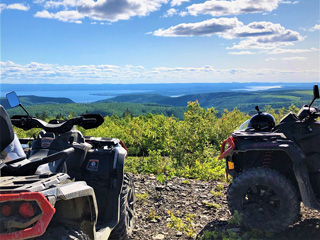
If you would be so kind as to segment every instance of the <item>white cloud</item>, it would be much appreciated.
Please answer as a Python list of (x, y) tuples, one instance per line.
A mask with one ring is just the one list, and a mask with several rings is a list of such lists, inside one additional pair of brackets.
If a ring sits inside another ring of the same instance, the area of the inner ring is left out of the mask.
[(202, 81), (200, 82), (213, 82), (254, 81), (272, 81), (276, 82), (283, 81), (294, 82), (303, 79), (310, 81), (315, 81), (319, 75), (319, 69), (309, 69), (305, 68), (302, 70), (285, 69), (257, 68), (238, 68), (218, 69), (213, 66), (208, 65), (200, 67), (159, 67), (148, 69), (141, 66), (136, 66), (128, 65), (124, 66), (108, 65), (104, 64), (100, 65), (67, 65), (47, 64), (34, 62), (24, 65), (18, 64), (11, 61), (0, 62), (1, 68), (1, 75), (2, 83), (10, 83), (14, 82), (18, 84), (25, 83), (83, 83), (83, 81), (94, 83), (157, 83), (188, 82)]
[(65, 0), (55, 1), (49, 0), (51, 1), (45, 1), (44, 7), (48, 9), (50, 8), (54, 8), (65, 7), (65, 8), (70, 7), (76, 7), (77, 3), (77, 0)]
[(243, 25), (237, 18), (220, 18), (218, 19), (214, 18), (212, 19), (195, 23), (184, 23), (171, 27), (167, 29), (162, 29), (156, 30), (153, 34), (156, 36), (168, 37), (189, 36), (211, 36), (215, 34), (221, 34), (227, 32), (228, 30), (236, 28), (238, 24)]
[(238, 15), (250, 13), (270, 12), (278, 8), (279, 0), (236, 0), (232, 1), (220, 0), (208, 0), (203, 3), (195, 4), (190, 5), (192, 6), (187, 7), (189, 14), (196, 16), (200, 14), (204, 14), (214, 16), (221, 16)]
[(170, 17), (177, 14), (177, 10), (175, 8), (171, 8), (169, 9), (168, 9), (166, 13), (165, 12), (164, 17)]
[(6, 9), (6, 4), (4, 4), (0, 3), (0, 12), (1, 14), (2, 10)]
[(257, 53), (250, 51), (242, 51), (238, 52), (228, 52), (228, 54), (233, 55), (252, 55), (257, 54)]
[(153, 32), (153, 35), (163, 37), (176, 37), (199, 36), (210, 36), (215, 35), (227, 39), (237, 39), (235, 38), (245, 39), (236, 44), (226, 49), (236, 49), (240, 50), (249, 49), (273, 49), (281, 47), (292, 46), (293, 42), (300, 41), (304, 39), (298, 32), (287, 29), (280, 25), (269, 22), (253, 22), (245, 25), (235, 17), (233, 18), (214, 18), (200, 22), (192, 23), (184, 23), (165, 29), (159, 29)]
[(37, 4), (41, 4), (45, 2), (47, 0), (33, 0), (33, 3)]
[(29, 6), (24, 4), (25, 3), (15, 3), (7, 5), (8, 4), (2, 4), (1, 2), (0, 7), (0, 13), (4, 10), (6, 9), (11, 10), (29, 11), (30, 7)]
[(275, 58), (271, 58), (273, 57), (265, 59), (265, 61), (279, 61), (277, 60), (286, 61), (306, 61), (309, 59), (305, 57), (300, 57), (296, 56), (294, 57), (284, 57), (279, 59)]
[(259, 39), (253, 38), (249, 39), (240, 41), (238, 44), (235, 44), (231, 47), (227, 47), (227, 49), (235, 49), (239, 50), (250, 49), (269, 50), (273, 50), (273, 49), (286, 47), (291, 46), (295, 45), (294, 44), (293, 42), (268, 42), (264, 43), (257, 41)]
[(171, 37), (184, 36), (211, 36), (216, 34), (224, 38), (230, 39), (239, 38), (257, 38), (257, 41), (262, 43), (275, 42), (287, 42), (298, 41), (303, 39), (298, 32), (286, 29), (279, 24), (275, 24), (270, 22), (253, 22), (245, 25), (235, 17), (233, 18), (214, 18), (200, 22), (192, 23), (184, 23), (171, 27), (167, 29), (160, 29), (155, 31), (154, 34), (156, 36)]
[(155, 11), (159, 10), (163, 3), (167, 3), (167, 0), (155, 0), (151, 1), (147, 0), (116, 0), (118, 1), (110, 0), (100, 0), (96, 1), (90, 0), (78, 0), (77, 5), (77, 10), (82, 14), (92, 19), (97, 20), (103, 20), (107, 21), (114, 22), (121, 20), (127, 20), (132, 17), (139, 16), (145, 16)]
[(189, 2), (191, 0), (172, 0), (170, 3), (170, 4), (172, 7), (176, 6), (180, 6), (181, 4), (185, 2)]
[(50, 13), (46, 10), (42, 10), (44, 11), (37, 12), (34, 16), (34, 17), (43, 18), (53, 18), (54, 14), (52, 13)]
[(305, 57), (301, 57), (295, 56), (297, 57), (286, 57), (280, 59), (283, 61), (305, 61), (308, 59)]
[[(121, 20), (127, 20), (133, 17), (138, 16), (146, 16), (155, 11), (159, 10), (162, 5), (168, 2), (168, 0), (155, 0), (151, 1), (147, 0), (62, 0), (56, 1), (52, 0), (48, 1), (36, 0), (36, 4), (37, 3), (41, 5), (47, 10), (38, 11), (34, 16), (39, 17), (55, 19), (66, 22), (78, 23), (82, 21), (78, 20), (86, 17), (98, 21), (104, 21), (115, 22)], [(54, 12), (55, 10), (60, 8), (64, 9), (62, 11)], [(168, 14), (174, 14), (172, 11)]]
[(188, 12), (184, 11), (182, 11), (178, 14), (182, 17), (184, 17), (188, 15)]
[(298, 1), (290, 1), (286, 0), (282, 0), (278, 3), (285, 4), (297, 4), (300, 2)]
[(317, 30), (320, 30), (320, 25), (319, 24), (315, 24), (315, 26), (313, 26), (313, 27), (308, 30), (312, 32), (313, 32)]
[(280, 54), (294, 53), (295, 54), (302, 53), (315, 52), (320, 50), (316, 48), (304, 49), (283, 49), (279, 48), (281, 49), (275, 49), (269, 52), (266, 53), (268, 54), (273, 54), (271, 55)]
[(264, 60), (266, 61), (276, 61), (278, 59), (274, 58), (270, 57), (272, 58), (268, 58)]
[(79, 23), (77, 24), (83, 23), (79, 20), (82, 19), (85, 17), (83, 15), (76, 11), (62, 11), (55, 13), (51, 13), (46, 10), (42, 10), (44, 11), (38, 12), (34, 15), (34, 17), (41, 18), (56, 19), (64, 22)]

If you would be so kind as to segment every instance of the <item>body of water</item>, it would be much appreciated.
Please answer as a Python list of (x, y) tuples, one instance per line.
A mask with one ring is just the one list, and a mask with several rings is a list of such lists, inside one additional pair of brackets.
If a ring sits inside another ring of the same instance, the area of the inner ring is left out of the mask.
[[(58, 90), (54, 91), (36, 91), (32, 90), (25, 91), (17, 90), (16, 92), (18, 96), (35, 95), (35, 96), (48, 97), (64, 97), (68, 98), (77, 103), (96, 102), (96, 101), (108, 99), (119, 95), (126, 94), (130, 94), (147, 93), (150, 91), (128, 90), (115, 90), (111, 92), (101, 92), (101, 90), (73, 90), (67, 91), (69, 90), (61, 91)], [(7, 92), (1, 92), (1, 97), (6, 97)]]

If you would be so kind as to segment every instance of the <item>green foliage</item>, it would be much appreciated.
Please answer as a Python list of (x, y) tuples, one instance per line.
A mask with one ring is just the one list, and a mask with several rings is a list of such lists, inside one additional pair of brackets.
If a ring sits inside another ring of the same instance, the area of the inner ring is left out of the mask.
[(206, 205), (208, 208), (212, 208), (216, 209), (217, 208), (221, 208), (221, 205), (220, 204), (212, 203), (211, 203), (207, 201), (203, 201), (202, 203)]
[(215, 197), (220, 197), (224, 196), (224, 193), (220, 191), (213, 191), (213, 190), (209, 192)]
[(228, 231), (219, 232), (221, 231), (205, 231), (202, 237), (199, 238), (199, 240), (241, 240), (242, 238), (236, 233), (230, 230), (226, 230)]
[(158, 174), (156, 177), (157, 181), (161, 183), (162, 184), (164, 184), (166, 180), (166, 176), (162, 173), (163, 174)]
[(261, 239), (270, 238), (272, 239), (273, 235), (274, 234), (266, 233), (257, 229), (253, 229), (240, 233), (233, 232), (232, 229), (229, 229), (225, 231), (204, 231), (203, 235), (197, 239), (200, 240), (257, 240)]
[(14, 126), (13, 125), (14, 131), (17, 135), (20, 138), (33, 137), (38, 135), (38, 134), (41, 130), (42, 129), (34, 128), (27, 131), (25, 131), (22, 129), (18, 128)]
[(224, 185), (223, 184), (220, 184), (216, 185), (215, 189), (218, 191), (222, 191), (224, 189)]
[(187, 235), (187, 237), (192, 238), (196, 233), (194, 225), (194, 219), (195, 215), (193, 214), (187, 214), (186, 218), (184, 219), (183, 219), (179, 217), (180, 213), (178, 210), (177, 215), (179, 216), (175, 216), (171, 211), (168, 211), (168, 213), (171, 219), (171, 222), (170, 222), (166, 225), (170, 228), (177, 229), (175, 230), (181, 231)]
[(227, 110), (225, 110), (221, 117), (217, 121), (214, 126), (214, 135), (215, 133), (213, 140), (217, 150), (220, 150), (220, 148), (222, 141), (230, 136), (230, 135), (234, 130), (239, 128), (243, 122), (244, 122), (250, 118), (249, 116), (241, 112), (236, 108), (234, 110), (230, 112)]
[(161, 217), (157, 215), (155, 209), (151, 209), (148, 214), (148, 215), (147, 219), (150, 220), (159, 220), (160, 218)]
[(135, 196), (136, 200), (140, 202), (145, 203), (149, 196), (147, 192), (146, 193), (140, 194), (135, 194)]
[(229, 220), (228, 221), (229, 224), (233, 224), (239, 226), (241, 225), (242, 221), (242, 214), (240, 213), (236, 210), (235, 210), (231, 219)]
[[(61, 103), (63, 104), (55, 103), (41, 102), (40, 101), (41, 105), (35, 105), (27, 106), (26, 108), (31, 115), (39, 117), (43, 117), (42, 116), (44, 112), (47, 116), (56, 117), (59, 113), (64, 118), (68, 118), (69, 114), (72, 112), (75, 117), (84, 113), (97, 113), (103, 116), (109, 116), (116, 115), (121, 118), (126, 113), (127, 109), (129, 114), (133, 116), (144, 116), (149, 113), (156, 114), (161, 114), (168, 117), (173, 116), (177, 118), (182, 119), (184, 115), (185, 107), (177, 107), (162, 105), (151, 104), (129, 103), (117, 103), (113, 102), (103, 103)], [(18, 107), (9, 109), (9, 107), (5, 107), (9, 115), (26, 114), (22, 109)]]
[[(129, 105), (123, 106), (118, 103), (105, 103), (74, 105), (75, 104), (57, 104), (50, 106), (58, 111), (67, 108), (69, 117), (76, 116), (81, 108), (81, 113), (99, 111), (100, 107), (119, 105), (118, 107), (122, 112), (118, 114), (104, 117), (104, 123), (98, 128), (86, 130), (82, 128), (78, 128), (85, 136), (108, 137), (119, 138), (124, 142), (128, 149), (128, 158), (126, 162), (125, 170), (134, 173), (151, 173), (156, 175), (160, 183), (164, 184), (166, 180), (173, 176), (206, 180), (210, 179), (221, 180), (224, 176), (225, 162), (218, 159), (221, 143), (237, 128), (246, 120), (250, 117), (236, 109), (232, 111), (225, 110), (223, 114), (219, 118), (217, 111), (213, 108), (205, 109), (201, 107), (198, 101), (193, 102), (189, 102), (183, 120), (170, 116), (148, 113), (135, 117), (135, 110)], [(269, 106), (264, 109), (276, 117), (277, 121), (290, 111), (297, 111), (296, 107), (293, 105), (287, 109), (283, 108), (276, 111)], [(28, 137), (39, 134), (40, 129), (33, 129), (29, 131), (14, 128), (19, 137)], [(40, 112), (39, 117), (47, 119), (47, 115), (52, 116), (52, 112), (43, 110), (38, 105)], [(64, 114), (61, 113), (53, 115), (59, 118), (64, 118)], [(217, 193), (222, 190), (216, 189)], [(149, 107), (160, 107), (153, 105)]]
[(190, 184), (190, 181), (187, 179), (185, 180), (181, 183), (188, 185)]

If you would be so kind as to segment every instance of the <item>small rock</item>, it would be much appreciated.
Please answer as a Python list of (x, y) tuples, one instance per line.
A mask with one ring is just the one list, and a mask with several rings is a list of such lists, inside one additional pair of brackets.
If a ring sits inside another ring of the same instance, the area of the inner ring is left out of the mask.
[(153, 236), (153, 240), (162, 240), (166, 237), (162, 234), (158, 234), (155, 236)]
[(158, 191), (160, 191), (164, 189), (166, 187), (162, 186), (157, 186), (154, 188)]
[(183, 233), (179, 231), (179, 232), (176, 233), (177, 238), (178, 237), (180, 237), (184, 234)]
[(153, 223), (157, 223), (159, 221), (156, 219), (152, 219), (148, 222)]
[(201, 220), (208, 221), (209, 217), (205, 215), (200, 215)]

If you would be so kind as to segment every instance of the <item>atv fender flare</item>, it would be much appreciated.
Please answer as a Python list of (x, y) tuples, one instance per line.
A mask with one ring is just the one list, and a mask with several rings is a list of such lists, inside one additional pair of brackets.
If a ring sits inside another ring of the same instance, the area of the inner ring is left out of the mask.
[(307, 167), (306, 162), (307, 158), (306, 156), (297, 144), (290, 140), (278, 140), (274, 141), (264, 141), (251, 143), (253, 142), (248, 140), (248, 144), (243, 144), (236, 147), (232, 154), (235, 152), (260, 151), (282, 151), (286, 153), (292, 161), (293, 165), (293, 170), (298, 183), (299, 188), (302, 200), (304, 204), (308, 207), (313, 209), (320, 210), (320, 203), (316, 199), (310, 181)]
[[(97, 221), (98, 209), (96, 202), (96, 199), (94, 191), (92, 187), (88, 186), (86, 182), (82, 181), (78, 181), (65, 184), (52, 189), (49, 189), (43, 192), (54, 206), (56, 208), (56, 212), (54, 217), (56, 221), (64, 221), (64, 219), (68, 219), (69, 222), (73, 220), (75, 224), (79, 224), (79, 229), (83, 230), (89, 237), (94, 239), (96, 234), (95, 227)], [(56, 196), (54, 198), (51, 196)]]

